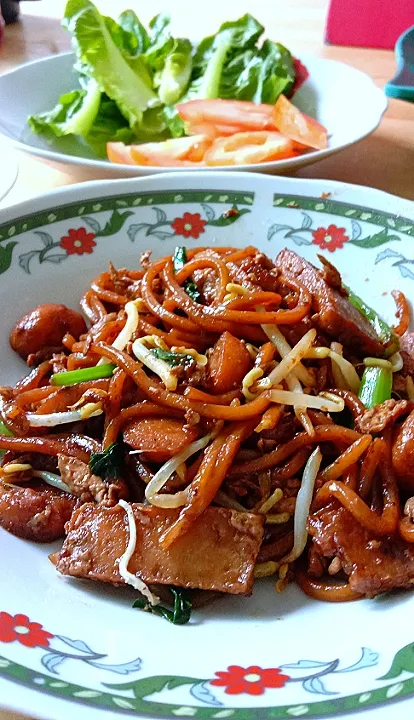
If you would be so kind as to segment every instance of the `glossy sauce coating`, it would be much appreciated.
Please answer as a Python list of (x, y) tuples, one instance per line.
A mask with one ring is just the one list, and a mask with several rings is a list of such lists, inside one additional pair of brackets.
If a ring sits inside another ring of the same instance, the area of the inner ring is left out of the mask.
[(80, 335), (87, 332), (86, 324), (81, 314), (72, 310), (61, 304), (48, 303), (40, 305), (22, 318), (16, 323), (10, 335), (10, 345), (25, 361), (29, 355), (39, 352), (46, 347), (61, 347), (63, 337), (67, 332), (77, 339)]

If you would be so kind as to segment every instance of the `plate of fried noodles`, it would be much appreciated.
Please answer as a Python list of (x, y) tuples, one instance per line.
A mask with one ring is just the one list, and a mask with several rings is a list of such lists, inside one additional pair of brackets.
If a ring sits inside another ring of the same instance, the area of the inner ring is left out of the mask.
[(222, 718), (354, 717), (385, 718), (414, 708), (414, 636), (410, 631), (414, 600), (414, 336), (412, 328), (414, 204), (372, 189), (327, 182), (212, 172), (91, 183), (61, 190), (4, 211), (0, 217), (0, 328), (0, 526), (2, 569), (0, 577), (0, 706), (42, 717), (101, 718), (108, 709), (112, 716)]

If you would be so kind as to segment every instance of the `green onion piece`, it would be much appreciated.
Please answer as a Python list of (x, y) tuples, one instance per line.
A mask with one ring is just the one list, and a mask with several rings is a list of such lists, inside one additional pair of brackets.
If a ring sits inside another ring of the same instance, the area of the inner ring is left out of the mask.
[[(12, 437), (15, 435), (9, 430), (5, 423), (0, 420), (0, 435)], [(0, 459), (4, 455), (6, 451), (0, 449)]]
[(345, 286), (348, 293), (348, 298), (351, 303), (369, 322), (377, 334), (385, 349), (385, 356), (389, 357), (399, 350), (399, 338), (391, 327), (369, 306), (358, 296), (351, 290)]
[(186, 598), (183, 590), (170, 587), (170, 590), (174, 598), (174, 602), (173, 609), (171, 610), (161, 605), (153, 605), (145, 598), (140, 598), (135, 601), (132, 608), (138, 608), (151, 613), (156, 614), (164, 618), (173, 624), (180, 625), (186, 624), (190, 620), (192, 608), (191, 602)]
[(9, 429), (4, 422), (0, 421), (0, 435), (2, 435), (12, 437), (14, 436), (12, 432)]
[(50, 384), (57, 386), (68, 386), (77, 384), (83, 382), (105, 378), (111, 377), (117, 365), (106, 363), (104, 364), (95, 366), (71, 371), (56, 373), (51, 376)]
[(392, 384), (392, 371), (386, 368), (380, 367), (366, 367), (364, 371), (358, 395), (360, 399), (368, 410), (391, 398)]
[(177, 273), (183, 268), (187, 261), (187, 252), (185, 246), (177, 246), (174, 251), (173, 258), (173, 265), (174, 273)]

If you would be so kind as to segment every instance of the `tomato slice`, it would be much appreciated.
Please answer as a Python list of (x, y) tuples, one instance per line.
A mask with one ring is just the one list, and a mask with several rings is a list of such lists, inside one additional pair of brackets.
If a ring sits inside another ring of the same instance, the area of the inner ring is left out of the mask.
[(161, 142), (157, 142), (133, 145), (131, 147), (131, 155), (135, 164), (142, 165), (153, 165), (166, 166), (179, 161), (188, 160), (192, 162), (200, 162), (203, 158), (206, 150), (211, 144), (212, 140), (205, 135), (193, 135), (195, 136), (171, 139)]
[(239, 126), (216, 124), (205, 122), (201, 123), (186, 123), (186, 131), (188, 135), (194, 135), (201, 134), (205, 135), (213, 140), (218, 137), (228, 136), (243, 131), (243, 128)]
[(273, 116), (275, 125), (279, 131), (291, 139), (305, 146), (317, 149), (322, 150), (327, 148), (327, 131), (325, 127), (312, 118), (303, 113), (297, 108), (284, 96), (280, 95), (274, 107)]
[(292, 157), (296, 155), (293, 141), (278, 132), (257, 131), (255, 132), (241, 132), (229, 137), (220, 138), (216, 139), (211, 147), (206, 153), (204, 158), (207, 165), (213, 166), (222, 165), (236, 165), (251, 164)]
[(107, 142), (107, 154), (108, 158), (112, 163), (134, 165), (135, 163), (132, 158), (131, 154), (131, 150), (130, 146), (126, 146), (123, 142)]
[(268, 104), (256, 104), (252, 102), (218, 99), (211, 100), (193, 100), (177, 105), (177, 110), (182, 119), (190, 124), (209, 123), (218, 126), (233, 126), (239, 128), (244, 131), (251, 130), (258, 130), (275, 129), (274, 122), (272, 115), (273, 106)]

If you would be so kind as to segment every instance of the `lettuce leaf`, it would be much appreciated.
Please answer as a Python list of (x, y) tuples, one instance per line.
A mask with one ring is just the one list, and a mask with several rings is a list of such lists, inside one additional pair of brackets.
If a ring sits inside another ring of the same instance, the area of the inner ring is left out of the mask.
[(219, 98), (248, 100), (258, 103), (275, 103), (280, 93), (291, 94), (295, 79), (294, 63), (290, 52), (280, 44), (267, 39), (260, 45), (264, 27), (248, 13), (236, 21), (223, 23), (216, 34), (205, 38), (195, 47), (188, 39), (171, 37), (170, 15), (160, 14), (154, 17), (146, 30), (133, 10), (124, 10), (116, 21), (100, 14), (91, 0), (68, 0), (63, 23), (72, 35), (76, 59), (74, 66), (81, 87), (61, 96), (54, 109), (28, 118), (34, 132), (58, 136), (77, 135), (84, 139), (99, 156), (106, 157), (106, 143), (110, 141), (135, 142), (157, 141), (185, 135), (185, 127), (176, 109), (176, 103), (198, 98), (202, 99)]
[(259, 50), (256, 48), (247, 50), (234, 55), (233, 59), (224, 67), (220, 84), (220, 98), (235, 98), (241, 100), (248, 100), (258, 103), (265, 103), (274, 104), (281, 93), (289, 94), (292, 90), (295, 78), (295, 73), (292, 55), (283, 45), (266, 39)]
[(89, 85), (88, 89), (79, 89), (65, 94), (61, 96), (57, 105), (50, 111), (35, 115), (29, 116), (29, 124), (32, 130), (37, 134), (44, 133), (52, 133), (58, 137), (71, 134), (78, 135), (84, 137), (88, 134), (98, 114), (101, 98), (101, 92), (97, 84), (93, 81), (89, 81)]
[(143, 112), (157, 101), (157, 97), (148, 83), (148, 75), (141, 76), (131, 67), (119, 48), (124, 47), (127, 39), (123, 33), (129, 34), (111, 19), (101, 16), (97, 9), (90, 0), (68, 0), (65, 12), (64, 23), (73, 36), (74, 47), (79, 60), (88, 68), (88, 73), (97, 83), (103, 92), (115, 101), (120, 111), (128, 121), (132, 129), (140, 124), (142, 120)]
[(159, 98), (162, 103), (168, 105), (173, 104), (178, 101), (187, 89), (190, 81), (192, 69), (192, 45), (188, 39), (177, 39), (174, 43), (173, 49), (167, 56), (162, 70), (155, 75), (154, 80), (154, 84), (158, 89)]
[(148, 48), (150, 44), (150, 36), (142, 24), (133, 10), (125, 10), (120, 15), (118, 19), (118, 23), (123, 30), (129, 33), (132, 38), (129, 47), (129, 55), (134, 56), (144, 53)]
[(222, 81), (222, 75), (225, 70), (226, 64), (232, 61), (237, 53), (244, 52), (251, 48), (255, 48), (257, 42), (265, 29), (251, 15), (247, 14), (236, 21), (223, 23), (216, 35), (207, 37), (200, 42), (194, 57), (194, 67), (191, 84), (186, 99), (202, 98), (209, 99), (221, 97), (220, 88)]

